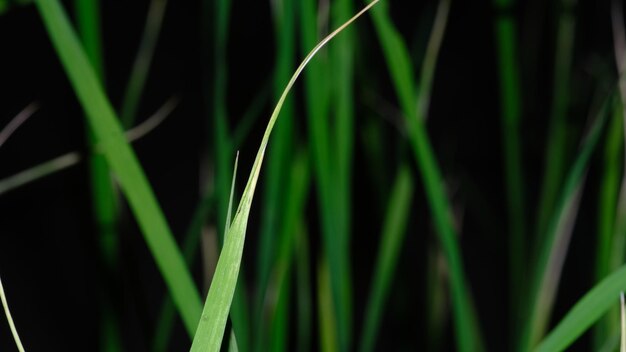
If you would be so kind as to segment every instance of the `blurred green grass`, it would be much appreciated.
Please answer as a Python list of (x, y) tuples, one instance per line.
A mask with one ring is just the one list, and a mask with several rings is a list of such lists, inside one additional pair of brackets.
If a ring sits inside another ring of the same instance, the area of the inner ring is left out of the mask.
[[(624, 88), (620, 58), (624, 58), (623, 10), (615, 5), (604, 14), (612, 20), (614, 41), (609, 49), (619, 61), (597, 54), (605, 65), (618, 67), (611, 74), (592, 79), (594, 98), (572, 87), (580, 82), (577, 17), (586, 1), (553, 0), (551, 33), (548, 105), (538, 131), (530, 131), (535, 99), (523, 74), (536, 69), (524, 66), (519, 53), (536, 44), (520, 41), (520, 32), (533, 21), (521, 21), (520, 3), (494, 0), (484, 17), (493, 24), (491, 37), (494, 81), (476, 83), (476, 90), (493, 83), (493, 103), (499, 110), (499, 136), (481, 135), (467, 138), (488, 138), (494, 143), (493, 154), (478, 157), (502, 162), (481, 166), (483, 174), (500, 180), (499, 189), (478, 189), (503, 205), (495, 211), (508, 217), (503, 228), (491, 211), (457, 211), (472, 206), (452, 196), (466, 171), (451, 166), (430, 126), (438, 104), (459, 104), (461, 97), (436, 98), (441, 56), (449, 63), (464, 60), (446, 53), (448, 30), (459, 2), (448, 0), (431, 1), (421, 8), (427, 23), (416, 23), (399, 1), (383, 0), (362, 19), (341, 33), (313, 58), (292, 95), (279, 103), (280, 119), (273, 115), (263, 141), (242, 194), (231, 169), (237, 150), (248, 160), (266, 121), (263, 117), (269, 101), (279, 101), (299, 62), (316, 44), (367, 4), (350, 0), (275, 0), (266, 4), (272, 36), (257, 49), (252, 43), (244, 65), (254, 67), (259, 55), (273, 54), (273, 69), (253, 101), (231, 104), (240, 99), (230, 87), (236, 70), (230, 48), (241, 4), (231, 0), (201, 1), (202, 32), (196, 34), (205, 62), (202, 76), (204, 112), (199, 114), (204, 130), (198, 166), (201, 190), (196, 210), (179, 247), (137, 157), (122, 132), (133, 125), (149, 85), (150, 69), (168, 12), (168, 1), (152, 0), (144, 18), (136, 20), (145, 24), (119, 110), (107, 95), (106, 53), (103, 47), (101, 4), (98, 0), (75, 0), (76, 30), (61, 1), (36, 0), (37, 9), (88, 121), (93, 207), (100, 257), (109, 278), (98, 283), (106, 292), (95, 305), (102, 351), (129, 351), (128, 337), (122, 338), (124, 312), (114, 303), (121, 266), (119, 218), (130, 212), (138, 224), (169, 291), (159, 305), (147, 345), (156, 352), (174, 348), (178, 313), (194, 350), (286, 351), (290, 350), (371, 351), (391, 346), (398, 349), (480, 351), (484, 350), (557, 351), (567, 348), (596, 323), (592, 336), (576, 345), (598, 350), (620, 333), (616, 312), (619, 292), (626, 289), (624, 269), (626, 215), (624, 201)], [(584, 264), (594, 272), (570, 284), (566, 264), (577, 237), (587, 235), (596, 250), (585, 251)], [(499, 278), (481, 270), (467, 243), (499, 253), (489, 260), (503, 266)], [(464, 221), (486, 223), (493, 233), (474, 236)], [(14, 1), (2, 1), (0, 11), (7, 17), (27, 5)], [(398, 314), (395, 298), (409, 295), (413, 311)], [(491, 302), (479, 295), (496, 290), (499, 302)], [(131, 208), (121, 206), (115, 181)], [(562, 292), (573, 284), (588, 294)], [(496, 336), (487, 328), (496, 325), (507, 337)], [(202, 256), (203, 278), (194, 276)], [(258, 177), (260, 196), (251, 204)], [(421, 256), (419, 264), (406, 258), (408, 254)], [(247, 111), (242, 119), (232, 117), (239, 110)], [(493, 317), (508, 317), (507, 322), (491, 321)], [(156, 289), (144, 293), (161, 298)], [(262, 157), (266, 158), (266, 169), (260, 171)], [(200, 303), (206, 294), (205, 314)], [(417, 243), (429, 248), (409, 248)]]

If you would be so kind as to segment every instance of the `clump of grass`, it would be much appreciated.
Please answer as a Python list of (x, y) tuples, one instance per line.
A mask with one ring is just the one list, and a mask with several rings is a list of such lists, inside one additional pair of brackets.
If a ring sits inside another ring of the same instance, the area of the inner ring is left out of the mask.
[[(211, 138), (202, 158), (200, 198), (180, 250), (124, 132), (135, 119), (167, 7), (167, 0), (152, 0), (120, 114), (116, 114), (105, 92), (105, 75), (97, 1), (76, 0), (79, 39), (58, 0), (36, 0), (37, 7), (86, 116), (91, 134), (95, 216), (101, 225), (103, 263), (116, 267), (117, 234), (106, 229), (115, 227), (119, 210), (110, 171), (127, 200), (169, 291), (161, 304), (151, 347), (157, 351), (167, 350), (174, 330), (177, 309), (195, 351), (285, 351), (295, 346), (302, 351), (311, 350), (315, 340), (324, 351), (350, 351), (357, 344), (362, 351), (374, 351), (378, 337), (397, 332), (386, 327), (387, 300), (392, 292), (407, 235), (423, 191), (438, 243), (428, 244), (426, 301), (429, 351), (445, 347), (434, 340), (447, 337), (448, 310), (440, 308), (450, 303), (455, 348), (460, 351), (483, 351), (493, 337), (481, 334), (478, 307), (474, 306), (468, 266), (459, 235), (467, 229), (454, 216), (440, 161), (426, 127), (440, 53), (453, 3), (449, 0), (438, 0), (426, 46), (412, 51), (391, 10), (389, 1), (370, 12), (386, 66), (362, 69), (369, 64), (355, 32), (345, 32), (328, 51), (321, 48), (356, 18), (372, 7), (376, 0), (352, 18), (354, 1), (280, 0), (271, 3), (276, 44), (276, 68), (238, 125), (231, 125), (228, 98), (232, 1), (203, 1), (204, 47), (213, 59), (205, 79)], [(498, 0), (494, 2), (494, 34), (500, 91), (501, 136), (507, 227), (507, 266), (510, 317), (510, 347), (519, 351), (563, 351), (611, 309), (594, 333), (594, 347), (616, 348), (619, 334), (614, 299), (626, 286), (624, 261), (626, 189), (619, 179), (622, 172), (624, 98), (610, 93), (577, 150), (571, 147), (572, 134), (568, 128), (574, 89), (576, 1), (562, 0), (556, 13), (553, 84), (545, 163), (537, 205), (525, 181), (531, 172), (522, 139), (529, 96), (521, 90), (524, 71), (518, 56), (526, 44), (518, 41), (519, 22), (514, 9), (521, 5), (511, 0)], [(368, 290), (353, 291), (353, 286), (362, 276), (351, 252), (367, 235), (356, 231), (362, 222), (353, 223), (357, 187), (368, 175), (353, 170), (359, 156), (354, 138), (362, 120), (356, 84), (361, 77), (381, 85), (373, 73), (382, 67), (398, 101), (385, 106), (400, 131), (394, 156), (381, 122), (366, 120), (366, 157), (378, 186), (362, 207), (381, 213), (382, 231), (370, 242), (380, 244)], [(580, 209), (594, 154), (602, 141), (604, 129), (606, 137), (597, 221), (599, 235), (593, 264), (595, 285), (551, 331), (550, 323), (574, 229), (584, 216)], [(267, 126), (240, 201), (236, 202), (237, 151), (248, 137), (269, 96), (279, 99)], [(204, 305), (190, 271), (199, 252), (202, 226), (216, 228), (215, 250), (222, 249)], [(244, 280), (243, 252), (253, 200), (266, 151), (267, 163), (261, 201), (256, 267), (247, 267), (254, 280)], [(71, 153), (0, 181), (0, 194), (77, 163), (82, 155)], [(622, 12), (613, 8), (613, 24), (619, 88), (623, 88), (624, 42)], [(101, 316), (106, 347), (116, 352), (125, 348), (117, 338), (120, 319), (107, 319), (108, 307), (103, 300)], [(303, 94), (306, 109), (303, 113), (288, 95), (307, 63)], [(315, 201), (319, 218), (320, 245), (307, 210)], [(23, 119), (23, 115), (0, 134), (0, 146)], [(423, 52), (422, 68), (415, 68), (411, 52)], [(530, 284), (521, 281), (528, 260), (532, 263)], [(297, 51), (308, 54), (292, 76)], [(310, 139), (302, 143), (297, 137), (302, 126)], [(487, 214), (485, 223), (498, 227), (496, 216)], [(624, 305), (622, 296), (622, 351), (624, 347)], [(2, 297), (12, 330), (13, 326), (3, 292)], [(297, 123), (300, 115), (306, 115), (306, 127)], [(363, 322), (353, 321), (363, 308)], [(328, 26), (340, 28), (326, 37)], [(0, 2), (0, 12), (8, 7), (7, 2)]]

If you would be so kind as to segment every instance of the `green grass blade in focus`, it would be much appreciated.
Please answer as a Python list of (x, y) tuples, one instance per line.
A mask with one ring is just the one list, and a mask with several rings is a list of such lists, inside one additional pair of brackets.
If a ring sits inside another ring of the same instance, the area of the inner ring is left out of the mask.
[(617, 303), (620, 292), (626, 290), (626, 266), (623, 266), (600, 282), (581, 298), (549, 334), (540, 343), (533, 351), (536, 352), (555, 352), (564, 350), (587, 330), (611, 308)]
[(55, 0), (39, 0), (37, 4), (49, 35), (81, 104), (86, 112), (86, 116), (98, 143), (111, 169), (115, 174), (123, 192), (127, 198), (150, 250), (181, 314), (185, 326), (188, 331), (193, 331), (197, 325), (201, 311), (201, 301), (197, 290), (154, 194), (135, 155), (127, 141), (116, 116), (97, 78), (59, 1)]
[(23, 352), (25, 351), (22, 343), (16, 328), (11, 314), (9, 308), (5, 292), (1, 280), (0, 281), (0, 298), (9, 326), (17, 348), (19, 352)]
[(247, 183), (234, 219), (229, 229), (229, 233), (225, 235), (224, 242), (202, 314), (191, 348), (191, 352), (210, 351), (219, 351), (221, 344), (228, 315), (235, 290), (242, 257), (248, 219), (262, 164), (271, 133), (284, 103), (295, 82), (308, 63), (323, 46), (374, 5), (378, 1), (374, 1), (341, 26), (326, 37), (306, 56), (291, 78), (277, 103), (268, 123), (259, 148)]
[(408, 167), (404, 164), (398, 172), (394, 186), (391, 192), (380, 243), (378, 255), (376, 261), (369, 297), (367, 302), (361, 335), (360, 351), (367, 352), (375, 350), (375, 344), (378, 333), (387, 296), (395, 273), (397, 261), (399, 257), (402, 243), (405, 236), (411, 202), (413, 195), (413, 181)]

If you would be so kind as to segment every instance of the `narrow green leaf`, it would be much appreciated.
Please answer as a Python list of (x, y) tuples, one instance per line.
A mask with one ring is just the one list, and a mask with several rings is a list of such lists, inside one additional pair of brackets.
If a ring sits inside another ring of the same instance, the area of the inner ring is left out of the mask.
[[(294, 156), (292, 152), (294, 141), (294, 118), (295, 106), (292, 101), (287, 101), (283, 107), (282, 113), (285, 117), (278, 122), (275, 128), (272, 146), (267, 155), (267, 174), (263, 196), (263, 203), (259, 239), (257, 263), (257, 289), (255, 313), (255, 351), (261, 351), (267, 347), (260, 347), (265, 344), (267, 333), (267, 328), (272, 326), (264, 320), (263, 314), (266, 310), (265, 303), (265, 298), (270, 278), (272, 267), (275, 261), (277, 249), (276, 243), (280, 240), (278, 236), (284, 218), (284, 212), (288, 209), (284, 204), (287, 193), (284, 186), (288, 183), (289, 173), (289, 164)], [(276, 64), (274, 69), (273, 92), (276, 98), (280, 97), (283, 89), (294, 69), (295, 37), (295, 8), (296, 2), (292, 0), (284, 0), (272, 3), (272, 12), (274, 20), (274, 29), (277, 46), (276, 51)]]
[(416, 90), (412, 82), (413, 75), (409, 57), (404, 43), (389, 17), (387, 6), (381, 6), (372, 12), (372, 16), (387, 63), (400, 105), (409, 125), (409, 137), (418, 167), (421, 173), (427, 198), (434, 222), (435, 228), (444, 252), (450, 273), (452, 303), (456, 337), (456, 344), (459, 351), (477, 351), (482, 349), (482, 342), (479, 331), (478, 321), (475, 315), (469, 289), (466, 281), (458, 239), (454, 229), (448, 202), (435, 156), (422, 120), (419, 116), (414, 98)]
[(571, 9), (575, 1), (567, 0), (561, 0), (561, 11), (559, 15), (555, 54), (553, 85), (553, 99), (551, 109), (543, 179), (537, 216), (536, 233), (539, 236), (545, 232), (554, 213), (563, 184), (568, 161), (567, 152), (568, 148), (567, 139), (567, 120), (571, 86), (570, 82), (576, 25), (575, 16), (576, 12)]
[(530, 299), (528, 319), (522, 333), (522, 339), (518, 347), (520, 351), (528, 351), (537, 343), (545, 331), (550, 315), (553, 302), (555, 296), (562, 267), (566, 255), (573, 224), (573, 219), (584, 181), (589, 161), (599, 138), (606, 119), (607, 110), (611, 100), (609, 96), (604, 103), (580, 149), (579, 154), (568, 175), (560, 196), (555, 213), (550, 221), (548, 229), (542, 239), (540, 251), (535, 260), (535, 266), (530, 288)]
[(337, 333), (335, 316), (333, 305), (329, 267), (326, 260), (322, 259), (318, 266), (317, 273), (318, 323), (319, 321), (320, 349), (323, 352), (334, 352), (338, 351), (339, 347), (337, 343), (338, 340), (336, 335)]
[(15, 342), (19, 352), (24, 352), (24, 348), (21, 341), (14, 322), (10, 312), (7, 300), (1, 279), (0, 280), (0, 297), (4, 310), (6, 317), (8, 322)]
[(620, 346), (620, 352), (626, 352), (626, 302), (624, 302), (624, 291), (622, 291), (619, 295), (621, 318), (622, 334)]
[(305, 208), (309, 186), (309, 178), (308, 159), (305, 152), (300, 152), (296, 156), (292, 165), (286, 190), (285, 211), (283, 215), (284, 220), (279, 231), (276, 261), (273, 268), (272, 276), (265, 295), (265, 306), (268, 314), (262, 314), (269, 317), (269, 325), (272, 329), (269, 344), (270, 350), (274, 350), (272, 346), (287, 346), (289, 341), (276, 341), (276, 339), (285, 339), (289, 336), (288, 329), (286, 311), (279, 311), (286, 309), (291, 298), (289, 288), (289, 274), (295, 257), (297, 232), (299, 231), (298, 225), (304, 217)]
[(134, 153), (125, 138), (122, 129), (108, 100), (93, 70), (63, 9), (58, 0), (38, 0), (37, 5), (49, 35), (84, 110), (97, 141), (111, 169), (115, 174), (123, 192), (126, 196), (138, 222), (148, 246), (154, 257), (183, 319), (183, 323), (188, 331), (193, 331), (197, 325), (202, 309), (199, 294), (165, 219), (154, 194)]
[(219, 258), (214, 276), (191, 348), (191, 352), (208, 351), (219, 351), (221, 344), (228, 315), (236, 286), (243, 250), (248, 219), (253, 198), (269, 138), (280, 112), (289, 92), (308, 63), (322, 47), (354, 21), (379, 1), (375, 0), (349, 20), (322, 40), (305, 58), (296, 70), (283, 92), (270, 118), (257, 153), (250, 175), (242, 196), (239, 206), (229, 230), (224, 239), (224, 244)]
[(621, 267), (603, 280), (594, 287), (580, 299), (558, 324), (543, 340), (534, 350), (536, 352), (554, 352), (563, 351), (589, 328), (609, 310), (613, 306), (617, 303), (616, 299), (622, 291), (626, 290), (626, 265)]
[(229, 231), (230, 226), (232, 217), (232, 210), (234, 198), (236, 179), (238, 164), (239, 156), (239, 152), (237, 152), (234, 164), (232, 181), (231, 184), (229, 200), (227, 213), (226, 224), (224, 233), (227, 234)]
[(413, 183), (410, 172), (407, 166), (403, 164), (398, 172), (390, 197), (384, 224), (380, 240), (379, 251), (374, 269), (374, 275), (366, 308), (361, 337), (360, 351), (366, 352), (375, 350), (375, 343), (385, 303), (395, 272), (401, 246), (405, 236), (411, 202), (413, 195)]
[(525, 213), (524, 184), (522, 157), (521, 130), (522, 102), (517, 34), (517, 22), (509, 9), (514, 5), (512, 0), (505, 1), (495, 0), (496, 5), (499, 12), (494, 27), (496, 40), (500, 87), (501, 133), (501, 141), (504, 151), (504, 167), (507, 197), (508, 230), (509, 236), (508, 244), (509, 272), (509, 300), (512, 334), (514, 339), (519, 326), (521, 309), (522, 293), (526, 290), (523, 280), (518, 279), (524, 275), (527, 252), (526, 244), (527, 236)]
[[(190, 267), (194, 263), (198, 255), (200, 245), (202, 228), (208, 219), (213, 215), (215, 207), (215, 198), (213, 194), (208, 194), (203, 197), (197, 205), (185, 234), (182, 247), (182, 252), (186, 262)], [(168, 350), (168, 346), (174, 326), (174, 321), (176, 317), (176, 312), (174, 304), (170, 296), (166, 295), (162, 302), (158, 320), (154, 332), (152, 344), (152, 350), (156, 352), (164, 352)]]
[(303, 220), (298, 224), (296, 251), (296, 273), (297, 307), (297, 351), (302, 352), (310, 352), (312, 343), (311, 339), (312, 317), (312, 303), (310, 283), (311, 282), (308, 237)]
[[(118, 268), (119, 234), (117, 230), (118, 222), (118, 194), (105, 158), (97, 149), (97, 142), (92, 131), (88, 128), (86, 132), (90, 144), (91, 150), (88, 160), (90, 175), (92, 199), (92, 210), (94, 217), (100, 255), (100, 261), (104, 263), (103, 268), (105, 272), (99, 285), (100, 322), (99, 343), (103, 352), (117, 352), (122, 350), (121, 333), (119, 329), (119, 319), (114, 302), (115, 289), (103, 289), (112, 286), (118, 276)], [(77, 15), (78, 31), (86, 53), (95, 72), (103, 86), (105, 81), (104, 60), (101, 30), (100, 5), (100, 0), (75, 0), (75, 6)]]
[(168, 0), (151, 0), (140, 44), (131, 71), (124, 95), (121, 107), (120, 116), (123, 126), (128, 128), (134, 124), (135, 119), (141, 96), (145, 86), (154, 53), (161, 29), (166, 7)]

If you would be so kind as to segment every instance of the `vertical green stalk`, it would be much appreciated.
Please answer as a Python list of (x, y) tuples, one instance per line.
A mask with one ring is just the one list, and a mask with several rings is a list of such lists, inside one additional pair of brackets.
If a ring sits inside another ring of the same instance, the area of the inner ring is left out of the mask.
[(134, 123), (142, 92), (145, 85), (160, 32), (167, 5), (167, 0), (152, 0), (150, 4), (142, 37), (137, 54), (135, 58), (128, 83), (126, 87), (121, 107), (120, 116), (122, 124), (125, 128), (130, 128)]
[[(353, 59), (355, 33), (349, 30), (336, 39), (336, 44), (329, 51), (331, 61), (333, 98), (332, 112), (335, 124), (335, 135), (333, 147), (335, 159), (331, 165), (331, 171), (334, 175), (334, 202), (336, 209), (334, 208), (336, 232), (333, 241), (339, 241), (339, 271), (342, 284), (340, 288), (340, 296), (337, 302), (340, 346), (342, 351), (347, 351), (352, 344), (352, 285), (350, 263), (351, 193), (352, 166), (354, 143), (354, 76)], [(331, 21), (333, 27), (337, 27), (350, 18), (354, 10), (352, 0), (341, 0), (333, 3)]]
[(603, 129), (612, 99), (612, 94), (605, 101), (582, 143), (576, 159), (568, 173), (558, 199), (555, 210), (549, 222), (547, 231), (542, 234), (539, 250), (534, 260), (533, 276), (531, 278), (526, 317), (517, 347), (519, 352), (526, 352), (534, 349), (544, 334), (548, 324), (557, 291), (561, 273), (575, 221), (579, 203), (590, 159)]
[(214, 7), (214, 18), (207, 19), (209, 23), (213, 23), (213, 54), (214, 66), (210, 76), (213, 80), (211, 102), (213, 125), (211, 129), (213, 134), (215, 166), (215, 189), (217, 196), (217, 227), (220, 231), (220, 242), (223, 242), (224, 235), (221, 231), (225, 226), (229, 196), (231, 173), (230, 164), (232, 160), (233, 147), (230, 141), (229, 134), (227, 107), (227, 81), (228, 66), (227, 53), (228, 29), (231, 5), (229, 0), (218, 0), (214, 2), (206, 1)]
[[(282, 113), (284, 117), (276, 124), (272, 146), (268, 152), (267, 161), (267, 173), (263, 203), (263, 211), (260, 235), (257, 268), (258, 287), (257, 288), (255, 326), (255, 347), (258, 352), (264, 344), (262, 340), (266, 334), (265, 329), (266, 323), (263, 315), (265, 299), (271, 268), (275, 261), (276, 243), (280, 240), (278, 234), (285, 220), (284, 212), (289, 209), (284, 206), (286, 192), (284, 186), (288, 182), (289, 172), (289, 167), (292, 157), (294, 127), (294, 106), (292, 100), (287, 100), (283, 106)], [(295, 0), (281, 0), (273, 3), (273, 10), (277, 47), (274, 83), (274, 94), (275, 100), (279, 98), (294, 69), (295, 41)]]
[[(326, 257), (325, 272), (317, 278), (321, 280), (329, 279), (331, 283), (324, 283), (324, 289), (330, 290), (330, 297), (324, 296), (323, 302), (324, 306), (320, 308), (320, 313), (324, 313), (324, 320), (320, 321), (324, 338), (323, 345), (340, 347), (347, 350), (348, 336), (347, 331), (349, 318), (343, 315), (348, 307), (344, 301), (349, 297), (348, 283), (345, 271), (346, 267), (342, 258), (342, 248), (345, 242), (337, 231), (338, 229), (335, 194), (337, 184), (333, 182), (333, 161), (331, 157), (333, 148), (330, 124), (328, 115), (330, 111), (330, 87), (331, 81), (329, 72), (328, 57), (322, 57), (311, 62), (305, 75), (305, 94), (307, 105), (307, 116), (310, 150), (312, 155), (313, 167), (315, 177), (321, 223), (322, 240)], [(301, 19), (302, 51), (307, 52), (319, 39), (319, 32), (316, 14), (316, 0), (305, 0), (300, 3), (301, 7), (300, 13)], [(328, 341), (336, 337), (341, 341)], [(319, 291), (325, 294), (329, 292)]]
[[(183, 244), (181, 249), (186, 263), (191, 267), (195, 261), (198, 254), (198, 248), (200, 244), (202, 228), (208, 219), (214, 211), (214, 196), (211, 194), (201, 199), (195, 210), (191, 221), (185, 234)], [(174, 321), (176, 314), (174, 303), (169, 295), (167, 295), (163, 300), (158, 320), (156, 325), (152, 343), (152, 350), (156, 352), (164, 352), (168, 350), (168, 346), (174, 326)]]
[(330, 271), (327, 261), (323, 257), (317, 267), (317, 295), (319, 334), (320, 334), (319, 343), (321, 352), (335, 352), (339, 350), (338, 343), (336, 318), (335, 309), (333, 305)]
[[(570, 81), (575, 32), (575, 19), (573, 9), (577, 0), (560, 0), (561, 11), (559, 16), (556, 43), (553, 84), (553, 100), (551, 108), (545, 164), (545, 169), (538, 210), (536, 234), (539, 235), (545, 233), (551, 216), (554, 212), (558, 195), (561, 189), (567, 162), (567, 141), (568, 125), (567, 118), (569, 105)], [(538, 238), (539, 243), (543, 240)]]
[(375, 270), (367, 303), (363, 326), (359, 351), (366, 352), (374, 351), (376, 339), (381, 322), (385, 305), (390, 287), (395, 274), (397, 261), (400, 255), (400, 250), (405, 236), (411, 202), (413, 195), (413, 183), (409, 169), (406, 164), (400, 166), (388, 203), (387, 212), (380, 238), (380, 244), (375, 266)]
[(311, 341), (312, 315), (312, 302), (310, 282), (311, 278), (310, 269), (310, 258), (308, 242), (308, 236), (303, 219), (298, 225), (296, 243), (296, 273), (297, 307), (297, 343), (296, 341), (297, 351), (304, 352), (309, 352), (311, 349), (312, 339)]
[(515, 334), (520, 316), (520, 302), (524, 291), (524, 280), (519, 279), (524, 276), (526, 259), (526, 230), (524, 198), (524, 183), (520, 135), (522, 107), (522, 98), (520, 88), (520, 73), (517, 36), (517, 25), (512, 13), (514, 4), (514, 0), (496, 0), (495, 5), (498, 12), (495, 23), (495, 30), (500, 87), (500, 104), (502, 120), (501, 127), (507, 195), (508, 227), (509, 289), (509, 302), (511, 322), (511, 333)]
[(436, 232), (438, 236), (448, 265), (450, 277), (452, 305), (456, 338), (456, 346), (459, 351), (477, 351), (482, 350), (482, 346), (477, 319), (474, 311), (469, 288), (465, 277), (463, 262), (458, 237), (454, 228), (449, 205), (444, 188), (440, 171), (423, 122), (420, 118), (415, 101), (416, 89), (413, 82), (413, 70), (410, 64), (408, 52), (400, 35), (389, 18), (387, 3), (382, 4), (371, 12), (387, 64), (402, 111), (407, 119), (408, 135), (417, 165), (420, 171)]
[[(598, 233), (596, 249), (595, 281), (599, 282), (607, 276), (614, 269), (612, 264), (614, 239), (616, 234), (616, 214), (620, 184), (623, 136), (622, 126), (623, 122), (622, 108), (618, 98), (613, 109), (612, 117), (607, 132), (606, 142), (604, 148), (604, 167), (598, 201)], [(599, 321), (594, 331), (594, 349), (598, 349), (617, 329), (616, 316), (616, 310), (611, 310), (612, 314), (608, 317)]]
[(288, 322), (288, 307), (291, 300), (290, 281), (290, 276), (295, 258), (297, 233), (302, 229), (297, 226), (302, 222), (304, 214), (309, 188), (309, 178), (308, 159), (305, 153), (301, 152), (297, 154), (289, 172), (287, 185), (285, 190), (286, 195), (283, 218), (277, 241), (276, 259), (273, 268), (271, 284), (269, 284), (265, 298), (268, 321), (267, 325), (271, 327), (269, 334), (270, 340), (268, 345), (271, 351), (276, 351), (289, 345), (288, 337), (290, 336)]
[[(117, 206), (116, 193), (105, 158), (101, 153), (95, 150), (95, 137), (90, 129), (87, 133), (91, 146), (91, 155), (89, 159), (94, 217), (96, 224), (101, 259), (104, 263), (105, 273), (104, 277), (115, 277), (118, 265), (118, 261)], [(91, 63), (102, 86), (104, 86), (104, 69), (102, 49), (100, 14), (100, 0), (75, 0), (78, 25), (78, 31), (83, 43), (87, 56)], [(112, 302), (112, 297), (107, 297), (107, 292), (115, 291), (103, 289), (100, 294), (101, 324), (100, 329), (100, 345), (103, 351), (120, 351), (122, 347), (119, 329), (119, 320)], [(106, 279), (103, 285), (110, 286)]]

